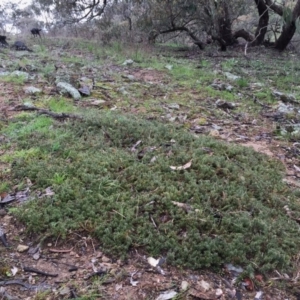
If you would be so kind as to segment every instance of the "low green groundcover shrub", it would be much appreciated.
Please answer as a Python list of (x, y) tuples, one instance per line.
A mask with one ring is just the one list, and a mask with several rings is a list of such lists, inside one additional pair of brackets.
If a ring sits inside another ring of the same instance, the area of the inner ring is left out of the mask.
[[(297, 218), (299, 214), (299, 207), (290, 191), (282, 181), (282, 166), (277, 162), (248, 148), (232, 145), (204, 136), (195, 136), (178, 127), (116, 114), (99, 112), (79, 121), (52, 124), (49, 130), (24, 130), (39, 119), (33, 116), (22, 122), (22, 135), (14, 138), (19, 149), (28, 150), (33, 147), (39, 151), (33, 156), (15, 158), (12, 169), (16, 183), (26, 177), (34, 183), (33, 188), (41, 190), (51, 186), (56, 195), (30, 201), (15, 211), (16, 215), (26, 224), (29, 231), (47, 233), (64, 236), (73, 231), (85, 229), (100, 241), (105, 251), (123, 257), (133, 248), (144, 251), (153, 256), (166, 256), (169, 263), (195, 268), (217, 267), (226, 262), (253, 268), (259, 268), (261, 272), (276, 269), (285, 270), (291, 268), (291, 258), (300, 250), (299, 225), (287, 216), (283, 206), (288, 205)], [(173, 170), (170, 166), (183, 166), (190, 161), (192, 166)]]

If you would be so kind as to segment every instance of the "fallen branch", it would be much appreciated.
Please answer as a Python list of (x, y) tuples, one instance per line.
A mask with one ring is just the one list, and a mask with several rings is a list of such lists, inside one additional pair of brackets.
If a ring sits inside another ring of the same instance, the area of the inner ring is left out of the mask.
[(1, 227), (0, 228), (0, 239), (2, 242), (5, 248), (6, 246), (6, 248), (9, 247), (9, 245), (6, 238), (6, 235)]
[(14, 279), (16, 280), (12, 280), (0, 281), (0, 286), (17, 285), (19, 285), (25, 288), (26, 289), (30, 290), (41, 291), (49, 290), (52, 288), (48, 285), (44, 284), (36, 285), (32, 285), (25, 282), (21, 279)]
[(50, 248), (49, 251), (55, 253), (67, 253), (71, 252), (73, 248), (69, 249), (58, 249)]
[(82, 119), (82, 117), (78, 115), (63, 113), (56, 113), (49, 110), (38, 108), (34, 106), (21, 105), (17, 105), (11, 110), (18, 111), (36, 111), (38, 114), (45, 115), (49, 116), (55, 119), (62, 120), (69, 118), (76, 119)]
[(30, 272), (46, 276), (51, 277), (56, 277), (59, 275), (57, 274), (53, 274), (42, 271), (34, 268), (28, 267), (23, 267), (24, 272)]

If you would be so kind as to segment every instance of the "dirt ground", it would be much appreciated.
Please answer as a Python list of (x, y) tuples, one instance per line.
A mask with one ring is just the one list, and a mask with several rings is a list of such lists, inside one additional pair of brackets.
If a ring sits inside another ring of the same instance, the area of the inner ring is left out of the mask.
[[(289, 280), (278, 273), (273, 280), (257, 274), (255, 281), (249, 279), (236, 283), (236, 273), (229, 266), (225, 266), (221, 272), (215, 273), (203, 270), (195, 271), (172, 267), (165, 263), (158, 267), (150, 265), (146, 256), (134, 250), (125, 261), (103, 253), (99, 244), (89, 236), (73, 235), (64, 240), (60, 239), (55, 240), (45, 239), (42, 244), (35, 241), (41, 241), (41, 237), (26, 237), (25, 228), (12, 217), (6, 214), (5, 210), (1, 208), (0, 212), (3, 225), (10, 248), (0, 247), (1, 254), (0, 267), (0, 290), (2, 294), (2, 299), (69, 299), (86, 296), (84, 299), (114, 299), (118, 300), (159, 299), (173, 299), (158, 297), (172, 291), (179, 293), (180, 297), (175, 299), (269, 299), (298, 299), (294, 296), (290, 296), (287, 292), (276, 287), (276, 280)], [(261, 294), (262, 298), (256, 298)]]

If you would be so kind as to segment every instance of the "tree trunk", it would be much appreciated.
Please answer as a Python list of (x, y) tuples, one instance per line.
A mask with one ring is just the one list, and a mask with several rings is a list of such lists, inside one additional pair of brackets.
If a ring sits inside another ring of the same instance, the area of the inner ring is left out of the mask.
[(148, 36), (148, 42), (151, 44), (155, 44), (156, 40), (156, 39), (159, 35), (160, 34), (157, 30), (153, 29), (154, 30), (151, 30)]
[(132, 20), (129, 16), (125, 16), (125, 17), (128, 21), (129, 29), (129, 31), (132, 31)]
[(281, 16), (283, 16), (283, 7), (281, 5), (277, 5), (276, 3), (271, 0), (265, 0), (266, 5), (272, 10), (276, 13)]
[(296, 28), (295, 21), (293, 21), (288, 24), (289, 25), (285, 25), (283, 29), (281, 34), (275, 43), (275, 49), (276, 49), (280, 51), (286, 50), (285, 49), (290, 42), (293, 37), (296, 30)]
[(285, 50), (287, 46), (290, 42), (293, 37), (296, 30), (296, 22), (298, 18), (300, 15), (300, 0), (298, 0), (296, 4), (292, 13), (292, 19), (284, 25), (282, 32), (278, 39), (275, 43), (275, 47), (276, 49), (281, 51)]
[(231, 24), (230, 12), (229, 11), (228, 1), (226, 0), (222, 0), (218, 9), (219, 16), (218, 20), (219, 38), (224, 42), (220, 44), (222, 48), (225, 45), (232, 45), (236, 43), (236, 39), (233, 36)]
[(268, 8), (264, 1), (262, 0), (255, 0), (256, 5), (258, 10), (259, 16), (259, 23), (255, 34), (255, 38), (251, 44), (253, 46), (261, 45), (264, 41), (265, 35), (266, 34), (269, 21), (269, 15)]

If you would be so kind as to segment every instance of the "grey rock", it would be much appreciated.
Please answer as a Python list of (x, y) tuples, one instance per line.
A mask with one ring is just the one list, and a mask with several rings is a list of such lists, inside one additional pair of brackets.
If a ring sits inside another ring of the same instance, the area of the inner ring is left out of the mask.
[(286, 114), (294, 112), (295, 110), (294, 106), (289, 104), (290, 105), (287, 105), (282, 102), (280, 102), (277, 108), (277, 111), (280, 113)]
[(89, 96), (91, 93), (90, 88), (87, 86), (83, 86), (77, 90), (84, 96)]
[(11, 73), (6, 71), (5, 71), (1, 71), (0, 74), (0, 76), (7, 76)]
[(226, 88), (227, 91), (232, 91), (233, 90), (233, 86), (231, 85), (227, 85)]
[(20, 77), (22, 76), (23, 78), (24, 76), (27, 81), (29, 78), (29, 74), (26, 72), (15, 70), (17, 71), (12, 71), (14, 72), (10, 73), (10, 75)]
[(278, 98), (283, 102), (287, 103), (288, 102), (294, 103), (297, 102), (295, 96), (291, 94), (285, 94), (276, 90), (273, 90), (272, 94), (277, 98)]
[(132, 81), (136, 80), (135, 79), (135, 76), (133, 75), (127, 75), (126, 78)]
[(33, 86), (28, 86), (30, 87), (25, 87), (24, 90), (26, 94), (38, 94), (42, 92), (42, 90)]
[(118, 91), (122, 94), (124, 95), (128, 95), (129, 94), (126, 90), (124, 86), (121, 87), (116, 90)]
[(58, 82), (56, 85), (59, 91), (63, 94), (67, 94), (71, 95), (74, 100), (78, 100), (82, 97), (81, 96), (79, 92), (79, 91), (70, 84), (66, 82)]
[(131, 59), (128, 59), (124, 61), (123, 64), (124, 65), (131, 65), (135, 62)]
[(175, 103), (171, 103), (167, 105), (169, 107), (167, 108), (179, 110), (180, 108), (179, 104)]
[(81, 77), (79, 80), (79, 82), (81, 86), (82, 87), (87, 86), (91, 91), (93, 88), (93, 86), (94, 84), (92, 79), (85, 77)]
[(234, 81), (239, 79), (242, 77), (233, 74), (229, 72), (224, 72), (224, 75), (230, 80)]
[(29, 107), (34, 107), (33, 103), (27, 101), (23, 103), (24, 106)]

